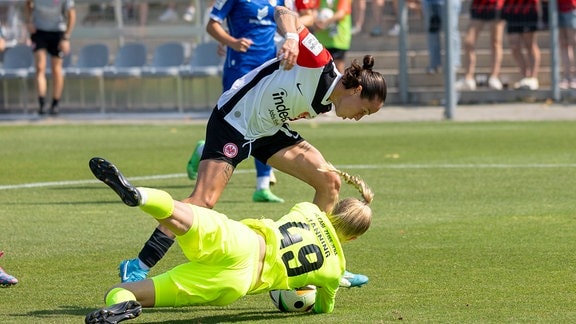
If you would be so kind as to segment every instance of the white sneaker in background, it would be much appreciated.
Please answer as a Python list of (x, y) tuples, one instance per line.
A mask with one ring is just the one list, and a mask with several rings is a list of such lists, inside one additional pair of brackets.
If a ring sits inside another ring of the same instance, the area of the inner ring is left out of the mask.
[(539, 82), (537, 78), (527, 78), (525, 82), (526, 87), (530, 90), (537, 90), (539, 87)]
[(460, 91), (475, 90), (476, 90), (476, 83), (474, 79), (471, 79), (464, 78), (457, 80), (455, 84), (456, 90)]
[(179, 20), (178, 19), (178, 15), (177, 12), (173, 9), (171, 8), (169, 8), (165, 10), (163, 14), (159, 16), (158, 20), (162, 22), (175, 21)]
[(560, 89), (566, 90), (571, 89), (576, 89), (576, 79), (563, 78), (560, 82), (559, 85)]
[(191, 22), (194, 20), (195, 16), (195, 11), (196, 11), (194, 6), (189, 6), (183, 16), (183, 20), (184, 20), (187, 22)]
[(522, 78), (519, 82), (514, 83), (514, 89), (529, 90), (537, 90), (539, 87), (539, 83), (538, 79), (534, 78)]
[(490, 77), (488, 80), (488, 85), (490, 89), (498, 90), (502, 90), (503, 88), (503, 86), (501, 82), (498, 78), (494, 77)]
[(391, 36), (398, 36), (400, 32), (400, 26), (399, 24), (395, 24), (388, 32), (388, 35)]

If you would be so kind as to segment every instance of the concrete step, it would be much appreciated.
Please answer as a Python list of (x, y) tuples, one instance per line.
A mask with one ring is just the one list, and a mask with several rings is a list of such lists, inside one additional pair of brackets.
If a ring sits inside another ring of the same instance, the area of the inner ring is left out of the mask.
[[(399, 37), (395, 37), (386, 35), (377, 37), (370, 36), (369, 33), (363, 33), (352, 36), (351, 51), (398, 51), (399, 47)], [(427, 45), (426, 34), (423, 32), (419, 32), (409, 31), (407, 35), (406, 44), (408, 50), (427, 50)], [(480, 34), (476, 45), (477, 49), (490, 49), (490, 33), (486, 30)], [(541, 49), (550, 48), (550, 33), (547, 31), (541, 31), (537, 33), (538, 43)], [(504, 35), (503, 44), (503, 49), (509, 49), (508, 42), (506, 35)], [(462, 30), (460, 33), (463, 45), (463, 38), (465, 34)]]
[[(348, 60), (356, 59), (362, 62), (363, 57), (366, 55), (372, 55), (375, 59), (375, 69), (392, 69), (399, 66), (399, 54), (395, 51), (376, 51), (372, 52), (366, 51), (350, 51), (348, 54)], [(407, 56), (407, 62), (408, 68), (425, 70), (428, 65), (428, 54), (427, 50), (409, 50)], [(477, 61), (476, 68), (479, 69), (487, 68), (491, 67), (492, 57), (491, 51), (487, 49), (480, 49), (476, 51)], [(503, 68), (513, 68), (518, 66), (512, 55), (509, 49), (503, 50), (503, 56), (501, 66)], [(541, 65), (546, 66), (550, 64), (551, 60), (551, 53), (549, 49), (541, 49)], [(465, 62), (464, 53), (461, 56), (461, 62)]]
[[(523, 102), (550, 102), (553, 97), (551, 88), (541, 88), (538, 90), (493, 90), (486, 88), (480, 88), (474, 91), (464, 91), (457, 94), (457, 103), (469, 105), (478, 104), (493, 104)], [(440, 106), (445, 104), (446, 95), (443, 87), (411, 88), (407, 95), (407, 102), (402, 102), (399, 92), (395, 89), (391, 89), (386, 100), (385, 106), (394, 106), (398, 105), (407, 106)], [(576, 104), (576, 90), (561, 90), (561, 102), (571, 105)]]

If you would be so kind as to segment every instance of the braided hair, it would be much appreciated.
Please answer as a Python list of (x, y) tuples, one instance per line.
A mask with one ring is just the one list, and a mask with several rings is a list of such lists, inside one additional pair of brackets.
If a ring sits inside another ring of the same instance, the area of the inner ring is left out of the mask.
[(374, 194), (371, 188), (360, 178), (349, 174), (336, 168), (331, 163), (327, 163), (322, 167), (318, 171), (327, 172), (334, 172), (340, 175), (346, 183), (353, 185), (361, 193), (362, 200), (352, 197), (339, 200), (335, 205), (332, 211), (327, 214), (339, 237), (342, 242), (348, 241), (357, 237), (365, 233), (371, 225), (372, 211), (369, 205), (373, 199)]

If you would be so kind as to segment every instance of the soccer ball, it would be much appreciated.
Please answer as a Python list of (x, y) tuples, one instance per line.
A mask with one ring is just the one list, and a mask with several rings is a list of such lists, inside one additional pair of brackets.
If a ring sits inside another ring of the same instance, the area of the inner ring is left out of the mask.
[(316, 290), (315, 286), (310, 285), (292, 290), (274, 290), (269, 292), (272, 301), (278, 310), (285, 312), (307, 312), (314, 306), (316, 295)]
[(317, 19), (320, 21), (325, 21), (333, 17), (334, 13), (334, 12), (332, 9), (328, 8), (324, 8), (320, 10), (317, 16)]

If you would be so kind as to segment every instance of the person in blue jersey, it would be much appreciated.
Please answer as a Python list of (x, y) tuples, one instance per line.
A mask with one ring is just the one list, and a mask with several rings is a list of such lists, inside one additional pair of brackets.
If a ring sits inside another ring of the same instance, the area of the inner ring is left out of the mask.
[[(313, 201), (323, 212), (331, 211), (338, 199), (340, 180), (338, 176), (318, 171), (326, 162), (321, 153), (298, 134), (289, 128), (288, 123), (303, 118), (310, 119), (333, 109), (339, 118), (358, 120), (367, 115), (375, 113), (382, 107), (387, 95), (387, 87), (384, 78), (379, 72), (373, 71), (374, 57), (366, 55), (361, 65), (355, 61), (341, 74), (336, 68), (331, 55), (299, 21), (297, 14), (282, 6), (276, 6), (275, 18), (280, 32), (286, 39), (276, 56), (234, 82), (230, 89), (222, 94), (208, 121), (205, 146), (200, 159), (198, 177), (193, 192), (184, 202), (208, 208), (214, 207), (239, 163), (251, 156), (267, 162), (274, 167), (307, 183), (315, 189)], [(136, 259), (122, 261), (120, 271), (123, 283), (145, 279), (150, 268), (162, 258), (174, 242), (174, 234), (160, 224), (153, 233)], [(343, 287), (360, 286), (368, 281), (365, 276), (344, 273)]]
[[(222, 81), (223, 91), (228, 90), (236, 80), (261, 64), (276, 56), (276, 46), (274, 40), (276, 32), (276, 24), (273, 17), (274, 7), (269, 0), (217, 0), (213, 4), (206, 30), (216, 41), (225, 46), (226, 56), (224, 64)], [(285, 201), (273, 193), (270, 188), (271, 179), (273, 170), (270, 166), (254, 158), (256, 173), (256, 188), (251, 199), (256, 202), (267, 202), (280, 203)], [(187, 167), (187, 172), (190, 179), (196, 179), (199, 158), (204, 142), (200, 140), (196, 145)], [(283, 0), (275, 1), (279, 5), (285, 5)]]
[(312, 311), (316, 313), (329, 313), (333, 311), (340, 280), (345, 268), (346, 262), (342, 245), (359, 237), (370, 228), (372, 217), (372, 211), (369, 205), (374, 195), (371, 189), (359, 178), (337, 169), (328, 163), (321, 168), (322, 172), (339, 176), (359, 190), (363, 199), (347, 198), (339, 200), (330, 212), (323, 212), (315, 204), (304, 202), (296, 204), (289, 213), (277, 220), (261, 218), (236, 221), (213, 210), (174, 200), (168, 192), (151, 188), (133, 186), (115, 165), (104, 159), (96, 157), (90, 160), (89, 165), (93, 174), (117, 193), (126, 205), (138, 207), (176, 234), (177, 241), (187, 261), (161, 274), (145, 280), (117, 285), (107, 291), (104, 298), (106, 307), (91, 312), (84, 318), (87, 324), (116, 323), (138, 317), (142, 311), (142, 307), (179, 307), (200, 305), (221, 306), (229, 305), (246, 295), (263, 293), (280, 289), (293, 289), (309, 285), (316, 285), (316, 298)]

